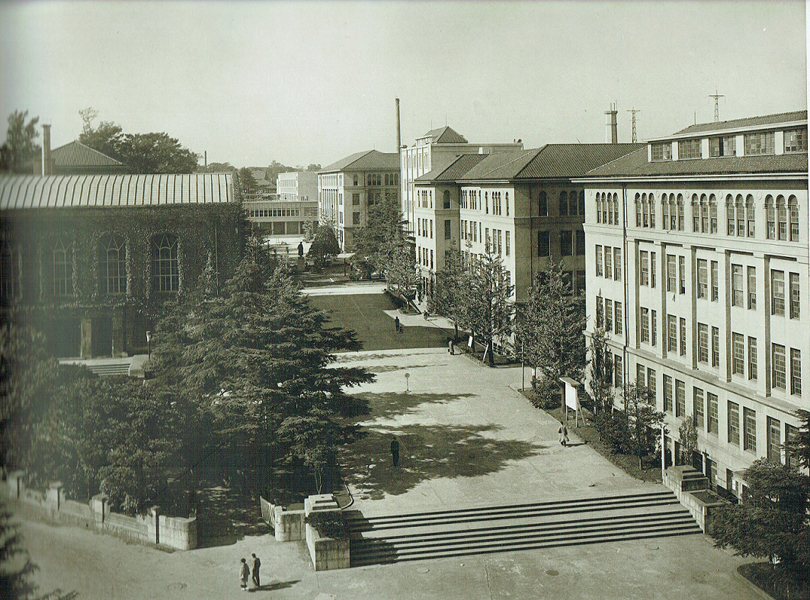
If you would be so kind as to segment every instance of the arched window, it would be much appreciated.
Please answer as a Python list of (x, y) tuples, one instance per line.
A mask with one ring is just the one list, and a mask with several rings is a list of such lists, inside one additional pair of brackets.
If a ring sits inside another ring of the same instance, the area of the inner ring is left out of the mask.
[(579, 212), (580, 215), (584, 216), (586, 211), (585, 210), (585, 195), (584, 190), (580, 190), (578, 198)]
[(642, 212), (642, 224), (645, 228), (649, 227), (648, 206), (647, 194), (645, 192), (642, 196), (641, 208)]
[(72, 246), (68, 241), (67, 245), (63, 239), (59, 239), (54, 246), (52, 254), (53, 276), (52, 280), (53, 288), (53, 294), (57, 296), (68, 296), (73, 294), (73, 283), (72, 279), (73, 271), (73, 250)]
[(767, 195), (765, 199), (766, 218), (767, 228), (767, 239), (776, 239), (776, 234), (774, 201), (772, 195)]
[(0, 248), (0, 296), (4, 302), (7, 302), (20, 297), (21, 263), (21, 254), (18, 248), (16, 248), (10, 243), (4, 242)]
[(602, 223), (602, 194), (598, 193), (595, 194), (596, 210), (596, 223)]
[(790, 222), (790, 241), (799, 241), (799, 210), (796, 196), (791, 195), (788, 200), (788, 206)]
[(634, 202), (635, 202), (636, 218), (636, 227), (641, 227), (641, 213), (642, 211), (640, 194), (636, 192)]
[(651, 228), (655, 228), (656, 224), (654, 193), (650, 193), (648, 197), (649, 201), (648, 207), (649, 215), (649, 225)]
[[(676, 197), (674, 193), (669, 195), (670, 219), (670, 230), (677, 230), (677, 202)], [(679, 195), (680, 199), (682, 197)]]
[(614, 224), (619, 225), (619, 220), (618, 201), (618, 197), (617, 193), (612, 193), (613, 203), (613, 216)]
[(700, 232), (699, 220), (700, 222), (700, 210), (698, 196), (697, 194), (693, 194), (691, 201), (691, 205), (693, 225), (693, 232)]
[[(505, 202), (506, 216), (509, 216), (509, 196), (508, 192), (505, 192)], [(583, 213), (584, 215), (584, 210)]]
[(487, 215), (489, 212), (489, 197), (488, 192), (484, 192), (484, 196), (485, 212)]
[(716, 234), (718, 230), (717, 200), (715, 194), (710, 194), (708, 201), (709, 205), (710, 225), (712, 234)]
[(665, 231), (669, 226), (669, 214), (668, 195), (665, 193), (661, 195), (662, 217), (662, 227)]
[(603, 217), (603, 222), (610, 224), (615, 224), (614, 215), (612, 194), (608, 193), (609, 194), (602, 193), (603, 205), (606, 209), (606, 213)]
[(353, 179), (353, 186), (358, 186), (358, 175), (356, 174), (354, 174)]
[(578, 196), (576, 190), (569, 191), (569, 215), (578, 215)]
[(539, 216), (548, 216), (547, 195), (545, 191), (541, 191), (539, 195), (538, 205), (539, 207)]
[(777, 231), (779, 240), (787, 240), (787, 215), (784, 196), (778, 195), (776, 201), (776, 206), (778, 221)]
[(682, 194), (678, 194), (677, 200), (678, 216), (678, 231), (684, 231), (684, 200)]
[(745, 206), (746, 210), (747, 230), (747, 237), (755, 237), (755, 213), (754, 200), (753, 196), (749, 194), (746, 198)]
[(735, 235), (735, 223), (733, 199), (732, 194), (728, 194), (726, 198), (727, 224), (727, 235), (731, 236)]
[(706, 194), (702, 194), (700, 198), (700, 202), (701, 230), (702, 233), (709, 233), (709, 220), (708, 199)]
[(451, 198), (450, 191), (448, 190), (444, 190), (443, 193), (443, 208), (446, 209), (450, 209), (451, 207)]
[(741, 194), (737, 194), (735, 201), (736, 214), (737, 226), (737, 235), (741, 237), (745, 237), (745, 223), (744, 204), (743, 197)]
[(99, 271), (101, 292), (105, 294), (117, 294), (126, 292), (126, 249), (123, 237), (116, 235), (107, 235), (100, 240), (99, 247)]
[(566, 191), (561, 191), (559, 198), (559, 216), (568, 216), (568, 195)]
[(179, 290), (178, 238), (171, 234), (161, 234), (153, 237), (151, 242), (152, 252), (152, 290), (159, 292), (171, 292)]

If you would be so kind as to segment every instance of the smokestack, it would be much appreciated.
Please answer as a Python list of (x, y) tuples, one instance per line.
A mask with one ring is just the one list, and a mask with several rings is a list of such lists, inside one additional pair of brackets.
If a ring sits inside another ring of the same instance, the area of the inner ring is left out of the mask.
[(611, 103), (610, 110), (605, 112), (607, 117), (606, 122), (606, 143), (614, 144), (618, 144), (617, 125), (617, 111), (615, 103)]
[(54, 175), (53, 170), (54, 171), (51, 159), (51, 153), (50, 132), (51, 124), (43, 124), (43, 154), (42, 175)]
[(397, 153), (399, 153), (401, 146), (401, 138), (400, 115), (400, 102), (399, 98), (395, 98), (396, 108), (397, 133)]

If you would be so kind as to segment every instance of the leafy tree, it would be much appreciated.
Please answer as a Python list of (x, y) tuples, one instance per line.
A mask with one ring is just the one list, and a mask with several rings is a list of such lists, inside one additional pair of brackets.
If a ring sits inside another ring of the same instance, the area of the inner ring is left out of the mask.
[(222, 173), (220, 172), (228, 173), (236, 171), (236, 168), (228, 162), (221, 163), (217, 162), (212, 162), (205, 166), (198, 166), (195, 172), (202, 173)]
[(242, 193), (245, 194), (251, 194), (256, 192), (258, 188), (258, 185), (251, 170), (246, 167), (239, 169), (239, 181)]
[(352, 249), (354, 253), (352, 260), (357, 270), (376, 271), (386, 274), (387, 280), (392, 269), (399, 269), (403, 273), (415, 270), (415, 255), (412, 261), (403, 249), (409, 245), (405, 237), (404, 228), (405, 222), (402, 215), (399, 202), (391, 197), (388, 197), (369, 208), (367, 224), (355, 231)]
[(514, 289), (509, 280), (509, 271), (504, 268), (502, 258), (487, 247), (487, 251), (471, 263), (462, 283), (463, 320), (472, 332), (482, 340), (488, 349), (489, 364), (494, 364), (493, 345), (497, 339), (502, 343), (511, 335), (514, 306), (510, 299)]
[(429, 298), (428, 307), (430, 311), (450, 319), (454, 322), (455, 330), (455, 339), (458, 339), (458, 333), (459, 323), (464, 320), (463, 307), (465, 271), (461, 254), (453, 244), (445, 253), (444, 265), (436, 274), (436, 280), (434, 294)]
[(417, 289), (420, 279), (419, 274), (416, 269), (416, 263), (415, 248), (403, 241), (392, 247), (391, 252), (386, 269), (387, 284), (389, 288), (394, 289), (399, 296), (411, 301), (415, 298)]
[(694, 417), (689, 414), (683, 421), (679, 428), (679, 440), (681, 447), (682, 456), (680, 458), (682, 462), (686, 461), (690, 463), (694, 460), (695, 454), (699, 451), (698, 444), (698, 435)]
[(8, 118), (8, 126), (5, 144), (7, 167), (12, 173), (31, 173), (33, 159), (41, 152), (41, 147), (35, 142), (38, 136), (37, 125), (40, 117), (33, 117), (26, 122), (28, 115), (28, 111), (22, 111), (15, 110)]
[(0, 539), (3, 543), (0, 547), (0, 562), (3, 566), (0, 570), (0, 597), (10, 599), (30, 599), (37, 588), (29, 578), (38, 568), (31, 560), (28, 552), (23, 545), (23, 540), (19, 524), (12, 521), (12, 515), (3, 504), (0, 504)]
[(794, 438), (786, 443), (786, 451), (790, 454), (796, 457), (799, 467), (806, 469), (810, 469), (810, 411), (800, 409), (796, 411), (796, 417), (802, 421), (802, 425)]
[(565, 280), (561, 263), (549, 260), (546, 270), (538, 274), (533, 284), (526, 307), (518, 326), (518, 336), (524, 345), (526, 362), (548, 379), (556, 381), (562, 376), (567, 376), (577, 381), (582, 381), (586, 363), (586, 350), (582, 333), (587, 321), (581, 296), (575, 296), (572, 292), (570, 283)]
[(655, 397), (649, 388), (641, 382), (637, 381), (624, 386), (623, 393), (630, 436), (630, 444), (632, 452), (639, 458), (639, 467), (643, 469), (643, 458), (655, 451), (659, 437), (660, 428), (664, 421), (665, 414), (656, 410)]
[(783, 567), (789, 570), (805, 571), (810, 565), (810, 522), (807, 511), (810, 493), (810, 479), (793, 468), (759, 458), (742, 474), (748, 485), (748, 491), (741, 504), (721, 506), (714, 514), (711, 534), (718, 548), (732, 547), (739, 556), (768, 557), (772, 562), (777, 556)]
[(277, 179), (278, 173), (291, 172), (296, 170), (296, 169), (273, 160), (266, 170), (265, 175), (265, 180), (275, 183)]
[(614, 404), (614, 399), (612, 381), (612, 374), (613, 368), (612, 353), (608, 350), (607, 342), (609, 335), (604, 329), (598, 328), (593, 331), (589, 348), (590, 359), (589, 364), (590, 375), (588, 379), (588, 385), (594, 404), (594, 412), (612, 412)]
[(321, 170), (321, 165), (317, 163), (312, 163), (307, 166), (306, 171), (312, 172), (316, 172)]
[(320, 269), (324, 268), (333, 257), (340, 253), (341, 249), (332, 226), (325, 224), (320, 224), (317, 229), (314, 238), (307, 255), (309, 258), (313, 259), (315, 268)]

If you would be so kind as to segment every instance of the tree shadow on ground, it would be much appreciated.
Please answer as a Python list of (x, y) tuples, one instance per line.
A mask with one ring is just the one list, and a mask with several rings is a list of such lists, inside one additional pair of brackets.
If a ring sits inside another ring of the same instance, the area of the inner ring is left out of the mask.
[[(519, 440), (502, 440), (494, 437), (503, 427), (491, 424), (462, 426), (432, 425), (407, 425), (399, 427), (369, 429), (367, 435), (344, 452), (342, 457), (344, 480), (355, 488), (359, 494), (375, 499), (383, 498), (383, 494), (400, 495), (426, 480), (441, 478), (473, 477), (496, 472), (504, 468), (509, 462), (523, 459), (536, 454), (546, 446)], [(400, 441), (399, 466), (393, 466), (390, 446), (394, 435)]]
[[(390, 392), (381, 393), (363, 392), (354, 395), (355, 397), (365, 401), (370, 409), (369, 413), (376, 419), (384, 419), (413, 412), (415, 408), (423, 404), (446, 404), (458, 399), (474, 397), (470, 393), (458, 394), (436, 394), (432, 393)], [(358, 420), (367, 421), (367, 417)], [(352, 444), (352, 448), (357, 446)]]
[(374, 365), (366, 367), (367, 370), (372, 373), (380, 373), (391, 372), (401, 370), (409, 370), (432, 367), (443, 366), (441, 365), (429, 364), (398, 365), (382, 365), (374, 366)]
[(252, 495), (210, 480), (200, 480), (196, 497), (197, 507), (198, 548), (235, 544), (237, 540), (241, 540), (247, 535), (254, 536), (267, 534), (271, 531), (269, 527), (261, 518), (261, 511), (258, 499)]

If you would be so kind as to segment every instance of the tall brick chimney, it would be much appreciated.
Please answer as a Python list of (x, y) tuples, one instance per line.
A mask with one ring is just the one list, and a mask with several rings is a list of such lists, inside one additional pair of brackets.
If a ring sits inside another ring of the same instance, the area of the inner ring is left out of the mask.
[(615, 103), (611, 103), (610, 110), (605, 112), (607, 117), (606, 122), (606, 143), (613, 144), (618, 144), (617, 127), (617, 111)]
[(51, 124), (43, 124), (43, 149), (42, 172), (43, 176), (54, 174), (54, 168), (51, 157), (51, 151), (50, 132)]

